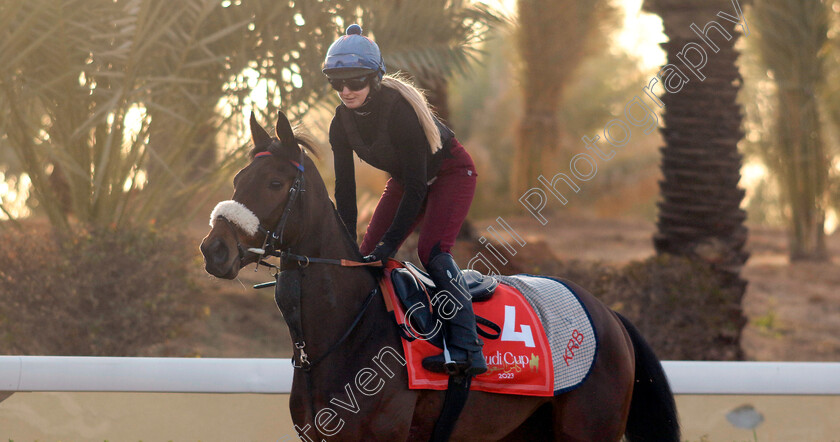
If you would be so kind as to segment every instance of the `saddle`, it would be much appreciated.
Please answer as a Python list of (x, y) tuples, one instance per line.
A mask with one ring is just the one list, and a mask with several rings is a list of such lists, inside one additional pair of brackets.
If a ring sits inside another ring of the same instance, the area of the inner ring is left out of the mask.
[[(409, 304), (407, 300), (421, 298), (420, 294), (434, 294), (436, 290), (435, 284), (428, 274), (410, 262), (403, 262), (404, 268), (396, 268), (391, 271), (390, 276), (396, 294), (406, 308), (411, 307), (414, 303)], [(499, 283), (496, 279), (471, 269), (461, 271), (473, 303), (490, 300)]]
[[(430, 276), (411, 262), (405, 262), (391, 261), (385, 273), (385, 280), (390, 282), (397, 299), (406, 312), (419, 303), (423, 306), (410, 316), (412, 330), (426, 336), (432, 331), (428, 328), (433, 327), (432, 301), (437, 291), (435, 284)], [(474, 269), (462, 270), (462, 277), (473, 303), (486, 301), (491, 299), (499, 283), (495, 278), (484, 275)], [(488, 339), (498, 339), (502, 329), (495, 323), (476, 315), (477, 330), (478, 334)], [(406, 324), (400, 324), (400, 331), (403, 338), (409, 341), (416, 339), (416, 335), (407, 329)], [(437, 347), (443, 348), (442, 334), (435, 334), (427, 341)], [(492, 331), (486, 331), (479, 326), (485, 327)]]

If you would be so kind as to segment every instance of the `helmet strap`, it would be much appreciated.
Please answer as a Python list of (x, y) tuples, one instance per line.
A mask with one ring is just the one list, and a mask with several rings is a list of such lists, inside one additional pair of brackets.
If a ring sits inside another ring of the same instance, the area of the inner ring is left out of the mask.
[(378, 72), (373, 74), (370, 76), (369, 85), (370, 83), (371, 92), (378, 92), (381, 88), (381, 79), (379, 74)]

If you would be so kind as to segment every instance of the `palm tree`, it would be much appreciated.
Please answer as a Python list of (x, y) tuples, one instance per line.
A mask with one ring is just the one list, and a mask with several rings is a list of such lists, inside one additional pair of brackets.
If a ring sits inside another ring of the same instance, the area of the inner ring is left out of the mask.
[(709, 45), (706, 51), (708, 60), (701, 73), (707, 78), (691, 77), (681, 91), (663, 95), (665, 128), (660, 130), (667, 144), (662, 149), (661, 171), (664, 177), (660, 184), (662, 199), (659, 203), (658, 230), (653, 240), (657, 252), (696, 257), (710, 262), (731, 276), (732, 285), (739, 288), (738, 302), (747, 284), (738, 275), (749, 254), (743, 250), (746, 240), (745, 213), (740, 207), (745, 191), (738, 187), (742, 157), (736, 146), (743, 135), (741, 128), (741, 108), (735, 101), (742, 80), (735, 64), (738, 54), (734, 47), (737, 35), (735, 24), (715, 17), (720, 10), (732, 14), (732, 3), (728, 0), (646, 0), (644, 6), (662, 17), (669, 41), (662, 44), (668, 55), (668, 63), (681, 68), (691, 75), (677, 56), (688, 43), (706, 44), (690, 29), (693, 22), (702, 29), (705, 23), (715, 19), (732, 38), (728, 40), (717, 31), (709, 30), (709, 37), (719, 49), (717, 53)]
[[(745, 191), (738, 187), (742, 158), (737, 146), (743, 135), (741, 128), (741, 108), (735, 101), (742, 81), (735, 63), (739, 53), (733, 48), (737, 37), (735, 24), (717, 17), (718, 12), (732, 13), (732, 3), (728, 0), (645, 0), (644, 7), (661, 15), (669, 41), (662, 44), (667, 53), (668, 64), (688, 70), (677, 55), (690, 43), (706, 45), (707, 62), (702, 70), (705, 80), (693, 75), (679, 92), (665, 93), (662, 97), (665, 128), (660, 130), (666, 144), (661, 150), (662, 154), (659, 212), (654, 244), (658, 254), (687, 256), (707, 262), (721, 275), (720, 290), (716, 302), (729, 306), (728, 328), (717, 330), (721, 347), (735, 348), (740, 357), (740, 337), (745, 321), (741, 306), (747, 283), (739, 274), (749, 254), (743, 250), (747, 237), (746, 214), (740, 207)], [(691, 30), (694, 22), (701, 32), (714, 19), (731, 38), (727, 40), (718, 30), (707, 29), (711, 45)]]
[[(753, 38), (753, 44), (764, 67), (776, 85), (776, 110), (775, 139), (766, 140), (762, 153), (766, 163), (777, 178), (780, 185), (789, 233), (789, 252), (791, 260), (828, 260), (824, 224), (829, 201), (828, 184), (829, 174), (832, 164), (823, 142), (820, 111), (820, 93), (827, 80), (826, 64), (831, 54), (828, 36), (832, 2), (820, 0), (797, 2), (782, 0), (756, 0), (751, 17), (758, 35)], [(826, 103), (830, 113), (833, 105)]]
[[(244, 158), (244, 147), (216, 157), (215, 136), (227, 120), (241, 118), (244, 109), (255, 107), (249, 96), (259, 78), (268, 98), (265, 114), (281, 108), (298, 117), (331, 91), (320, 72), (326, 48), (343, 29), (338, 23), (349, 23), (365, 16), (381, 21), (381, 38), (392, 44), (412, 44), (412, 49), (393, 48), (395, 65), (408, 68), (422, 79), (462, 70), (475, 52), (467, 46), (481, 33), (478, 23), (489, 16), (486, 9), (459, 2), (429, 0), (406, 3), (399, 15), (385, 2), (374, 12), (365, 9), (367, 1), (315, 2), (239, 2), (208, 0), (161, 1), (157, 0), (34, 0), (0, 4), (0, 149), (11, 152), (32, 181), (33, 199), (58, 231), (68, 231), (74, 219), (87, 226), (118, 226), (177, 220), (196, 194), (209, 195), (207, 180), (228, 174)], [(412, 27), (417, 17), (427, 17), (422, 32)]]
[[(321, 64), (323, 43), (316, 36), (281, 39), (301, 28), (288, 23), (312, 8), (302, 5), (295, 9), (289, 4), (250, 2), (246, 6), (208, 0), (165, 2), (150, 0), (36, 0), (29, 2), (3, 2), (0, 6), (0, 101), (0, 133), (5, 134), (4, 148), (13, 151), (32, 181), (34, 198), (58, 231), (68, 231), (71, 217), (88, 226), (104, 226), (165, 220), (183, 214), (182, 206), (207, 184), (190, 176), (215, 148), (211, 128), (223, 123), (215, 108), (222, 97), (229, 97), (230, 116), (249, 103), (233, 99), (246, 95), (239, 74), (245, 67), (270, 65), (277, 72), (283, 69), (298, 70)], [(311, 83), (279, 92), (288, 109), (318, 99), (314, 91), (323, 89), (320, 77), (317, 89)], [(326, 34), (334, 34), (333, 13), (310, 18), (311, 26), (318, 19)], [(215, 165), (216, 174), (225, 174), (238, 156), (234, 155)], [(306, 52), (299, 47), (305, 38), (311, 44)], [(311, 77), (301, 74), (302, 80), (312, 82)], [(300, 56), (282, 58), (293, 52)]]
[(559, 146), (560, 134), (557, 115), (565, 86), (577, 68), (590, 52), (603, 49), (606, 40), (601, 29), (607, 18), (614, 15), (614, 9), (608, 0), (517, 0), (519, 22), (516, 32), (517, 47), (522, 59), (520, 78), (523, 93), (524, 115), (519, 125), (513, 168), (511, 191), (516, 198), (537, 183), (546, 154), (556, 152)]

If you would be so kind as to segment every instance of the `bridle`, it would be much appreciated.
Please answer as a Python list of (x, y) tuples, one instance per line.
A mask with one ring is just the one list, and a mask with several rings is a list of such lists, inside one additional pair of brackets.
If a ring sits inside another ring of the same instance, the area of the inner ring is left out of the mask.
[[(305, 150), (301, 149), (300, 162), (288, 160), (298, 171), (289, 191), (290, 195), (283, 210), (282, 215), (275, 228), (270, 230), (264, 227), (261, 223), (257, 224), (257, 232), (264, 234), (264, 240), (261, 248), (246, 248), (241, 245), (235, 224), (222, 214), (216, 218), (223, 220), (234, 233), (240, 264), (245, 260), (245, 252), (251, 252), (258, 256), (256, 272), (260, 265), (272, 268), (276, 272), (280, 271), (279, 267), (264, 260), (268, 256), (280, 257), (281, 253), (277, 251), (276, 244), (282, 240), (288, 218), (297, 199), (299, 194), (305, 191), (304, 184), (304, 168)], [(265, 150), (254, 155), (254, 160), (272, 155), (271, 151)], [(268, 148), (277, 143), (275, 140)]]
[[(258, 227), (258, 231), (264, 234), (265, 238), (261, 249), (252, 248), (247, 250), (260, 256), (256, 264), (274, 268), (278, 267), (263, 260), (267, 256), (281, 256), (277, 249), (278, 242), (282, 244), (285, 228), (294, 205), (299, 195), (305, 191), (305, 178), (304, 171), (305, 149), (301, 149), (300, 162), (296, 162), (292, 160), (287, 160), (297, 169), (297, 173), (289, 191), (289, 197), (284, 208), (280, 219), (274, 229), (269, 230), (261, 224)], [(265, 157), (272, 156), (271, 151), (265, 151), (257, 153), (254, 157), (254, 160)]]
[[(337, 265), (348, 267), (371, 266), (382, 266), (381, 261), (366, 263), (343, 259), (331, 259), (305, 256), (292, 253), (290, 246), (284, 250), (278, 249), (278, 245), (282, 245), (286, 225), (299, 197), (305, 190), (304, 166), (306, 157), (305, 151), (302, 147), (299, 162), (288, 160), (298, 171), (289, 191), (290, 195), (284, 207), (280, 218), (274, 228), (270, 230), (260, 224), (257, 229), (266, 236), (261, 249), (249, 248), (248, 251), (257, 255), (257, 269), (260, 265), (272, 268), (275, 279), (273, 283), (260, 284), (254, 288), (275, 287), (275, 299), (279, 296), (281, 285), (281, 274), (293, 271), (298, 273), (297, 278), (303, 278), (302, 270), (314, 263)], [(297, 314), (285, 318), (294, 341), (294, 345), (299, 354), (297, 363), (292, 357), (292, 365), (307, 372), (322, 361), (344, 342), (360, 322), (378, 290), (377, 286), (369, 293), (351, 324), (341, 337), (316, 359), (311, 360), (305, 350), (306, 344), (303, 338), (303, 330), (300, 322), (301, 298), (300, 281), (296, 278), (296, 282), (282, 288), (294, 298)], [(266, 261), (267, 256), (278, 257), (285, 261), (298, 262), (298, 269), (286, 269)], [(254, 160), (273, 155), (269, 150), (255, 154)], [(243, 251), (237, 237), (237, 246), (242, 257)]]
[[(305, 155), (305, 149), (301, 149), (300, 162), (288, 160), (298, 171), (289, 191), (290, 195), (283, 210), (281, 217), (274, 229), (270, 230), (260, 224), (257, 229), (266, 236), (261, 249), (251, 248), (247, 250), (259, 255), (258, 264), (277, 269), (275, 265), (264, 261), (264, 256), (271, 256), (278, 257), (284, 260), (297, 261), (303, 269), (312, 263), (329, 264), (347, 267), (356, 267), (363, 266), (382, 267), (381, 261), (370, 262), (361, 262), (344, 259), (330, 259), (305, 256), (292, 253), (290, 248), (283, 250), (277, 249), (277, 244), (282, 242), (286, 224), (299, 195), (305, 191), (304, 165)], [(255, 154), (254, 159), (273, 155), (268, 150)]]

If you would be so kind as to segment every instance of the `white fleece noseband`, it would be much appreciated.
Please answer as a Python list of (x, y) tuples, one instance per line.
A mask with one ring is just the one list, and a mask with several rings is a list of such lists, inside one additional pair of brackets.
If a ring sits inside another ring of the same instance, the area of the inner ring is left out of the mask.
[(242, 229), (246, 233), (252, 236), (256, 235), (260, 223), (258, 217), (249, 209), (241, 203), (231, 200), (219, 202), (211, 213), (209, 225), (213, 227), (216, 219), (221, 216)]

